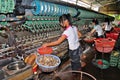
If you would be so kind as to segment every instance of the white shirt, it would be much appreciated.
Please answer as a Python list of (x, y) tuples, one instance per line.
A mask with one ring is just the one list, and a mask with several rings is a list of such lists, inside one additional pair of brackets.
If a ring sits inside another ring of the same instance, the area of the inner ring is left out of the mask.
[(105, 22), (104, 25), (105, 23), (105, 31), (110, 31), (112, 27), (112, 25), (111, 24), (107, 25), (109, 24)]
[(99, 25), (95, 25), (94, 28), (98, 34), (98, 36), (99, 36), (103, 35), (103, 31), (101, 26)]
[(78, 37), (77, 28), (74, 26), (71, 27), (70, 25), (63, 33), (62, 35), (66, 35), (67, 37), (68, 42), (69, 46), (70, 51), (71, 50), (74, 50), (78, 48), (80, 45)]

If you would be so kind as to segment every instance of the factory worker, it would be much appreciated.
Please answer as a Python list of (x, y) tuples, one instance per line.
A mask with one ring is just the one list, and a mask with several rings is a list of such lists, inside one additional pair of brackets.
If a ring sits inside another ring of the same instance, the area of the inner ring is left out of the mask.
[(105, 31), (105, 33), (109, 33), (112, 29), (112, 24), (110, 22), (109, 18), (105, 18), (105, 20), (103, 24), (103, 28)]
[(92, 22), (93, 29), (90, 31), (89, 35), (92, 36), (94, 35), (96, 38), (103, 38), (104, 37), (104, 33), (102, 28), (99, 24), (97, 19), (93, 19)]
[(82, 54), (82, 51), (80, 47), (79, 38), (80, 36), (81, 38), (81, 34), (78, 30), (77, 27), (72, 25), (71, 22), (71, 18), (70, 14), (63, 14), (63, 15), (59, 17), (59, 22), (62, 28), (64, 28), (64, 33), (63, 31), (62, 35), (58, 38), (59, 39), (53, 42), (43, 44), (42, 47), (55, 46), (61, 43), (65, 40), (67, 39), (68, 40), (69, 48), (69, 54), (71, 62), (71, 66), (72, 70), (81, 70), (80, 58), (79, 54), (80, 55), (81, 52)]

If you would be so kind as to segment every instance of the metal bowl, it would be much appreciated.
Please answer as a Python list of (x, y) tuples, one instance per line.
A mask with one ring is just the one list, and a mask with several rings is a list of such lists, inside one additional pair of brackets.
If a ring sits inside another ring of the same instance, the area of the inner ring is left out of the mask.
[(27, 65), (22, 61), (15, 61), (17, 62), (13, 62), (9, 64), (8, 63), (7, 69), (10, 70), (19, 70), (25, 67)]

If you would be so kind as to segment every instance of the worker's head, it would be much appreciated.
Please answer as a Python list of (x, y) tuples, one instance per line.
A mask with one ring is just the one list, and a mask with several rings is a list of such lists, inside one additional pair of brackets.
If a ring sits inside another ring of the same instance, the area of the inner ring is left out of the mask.
[(98, 25), (99, 23), (97, 19), (93, 19), (92, 22), (93, 25)]
[(70, 26), (71, 24), (71, 18), (70, 14), (64, 14), (59, 17), (59, 22), (61, 26), (65, 28), (66, 27)]
[(105, 18), (104, 22), (107, 22), (109, 26), (110, 22), (109, 18)]

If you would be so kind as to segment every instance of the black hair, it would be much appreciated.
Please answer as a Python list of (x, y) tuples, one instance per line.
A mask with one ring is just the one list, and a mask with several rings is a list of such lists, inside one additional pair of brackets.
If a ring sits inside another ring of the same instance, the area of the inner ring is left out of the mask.
[(97, 19), (93, 19), (92, 22), (96, 23), (94, 24), (96, 25), (100, 24), (99, 23)]
[(104, 22), (105, 22), (109, 23), (107, 24), (110, 25), (110, 21), (109, 18), (105, 18)]
[(64, 14), (59, 17), (59, 22), (62, 23), (64, 22), (62, 21), (68, 20), (70, 25), (72, 25), (72, 18), (70, 14)]

